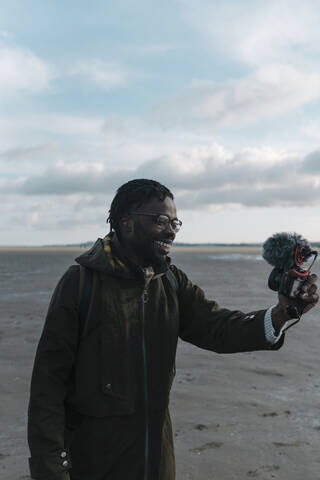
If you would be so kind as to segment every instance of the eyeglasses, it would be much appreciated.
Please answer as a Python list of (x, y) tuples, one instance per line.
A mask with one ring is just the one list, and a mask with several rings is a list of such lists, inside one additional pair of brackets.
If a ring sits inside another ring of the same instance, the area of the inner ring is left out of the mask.
[(137, 215), (150, 216), (155, 217), (155, 223), (162, 229), (167, 229), (170, 225), (174, 232), (177, 233), (180, 229), (182, 225), (182, 223), (180, 220), (176, 219), (171, 220), (168, 215), (162, 214), (143, 213), (135, 212), (131, 212), (131, 214)]

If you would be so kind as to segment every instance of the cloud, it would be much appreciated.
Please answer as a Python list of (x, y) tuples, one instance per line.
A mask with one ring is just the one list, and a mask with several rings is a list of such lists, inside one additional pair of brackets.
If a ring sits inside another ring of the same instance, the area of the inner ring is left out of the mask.
[[(219, 222), (227, 221), (228, 215), (236, 221), (232, 213), (242, 209), (244, 221), (248, 223), (251, 216), (257, 224), (257, 239), (261, 230), (262, 214), (272, 221), (272, 212), (278, 212), (277, 225), (281, 225), (288, 214), (288, 229), (297, 229), (296, 222), (301, 221), (293, 216), (296, 207), (305, 215), (315, 207), (320, 208), (320, 172), (317, 168), (318, 150), (303, 156), (281, 150), (266, 148), (247, 148), (234, 153), (219, 145), (212, 145), (207, 147), (195, 147), (148, 160), (133, 168), (107, 168), (110, 159), (98, 162), (82, 161), (57, 162), (49, 167), (44, 166), (42, 173), (26, 172), (18, 178), (0, 180), (1, 220), (3, 230), (6, 234), (2, 241), (6, 242), (12, 232), (19, 232), (27, 243), (35, 242), (29, 239), (37, 232), (37, 243), (58, 243), (62, 231), (64, 243), (87, 240), (101, 234), (104, 230), (107, 211), (117, 188), (124, 183), (135, 178), (151, 178), (160, 181), (172, 190), (181, 216), (188, 212), (189, 218), (196, 214), (205, 218), (203, 228), (209, 233), (206, 222), (211, 221), (210, 214), (217, 214)], [(233, 237), (225, 232), (222, 224), (220, 240)], [(285, 215), (281, 208), (290, 208)], [(318, 238), (316, 232), (312, 236)]]
[(274, 65), (261, 68), (254, 73), (246, 77), (221, 83), (209, 82), (195, 82), (183, 92), (174, 98), (169, 99), (153, 107), (150, 113), (152, 120), (167, 128), (176, 126), (193, 128), (197, 127), (242, 125), (251, 123), (261, 119), (281, 115), (285, 113), (320, 97), (320, 74), (301, 73), (292, 67), (284, 65)]
[(104, 163), (98, 162), (82, 162), (65, 163), (59, 160), (56, 164), (45, 169), (43, 173), (26, 176), (11, 181), (7, 180), (0, 183), (0, 191), (18, 193), (27, 196), (50, 196), (54, 195), (58, 196), (71, 195), (79, 193), (90, 194), (107, 193), (115, 190), (118, 186), (126, 181), (131, 172), (130, 170), (119, 170), (114, 172), (105, 169)]
[(125, 86), (133, 76), (128, 70), (114, 63), (104, 61), (98, 58), (86, 59), (76, 62), (68, 69), (61, 70), (57, 65), (52, 65), (38, 57), (34, 52), (29, 49), (8, 43), (11, 37), (7, 32), (0, 32), (0, 97), (6, 98), (21, 93), (37, 94), (47, 92), (50, 88), (54, 80), (58, 78), (63, 79), (72, 76), (84, 79), (103, 90), (109, 91), (111, 89)]
[(298, 66), (305, 65), (314, 66), (314, 60), (320, 55), (320, 32), (318, 27), (320, 20), (320, 13), (317, 0), (306, 0), (302, 2), (298, 0), (270, 0), (266, 2), (258, 2), (254, 0), (230, 0), (226, 2), (213, 2), (209, 0), (179, 0), (181, 7), (181, 14), (191, 28), (203, 39), (212, 51), (214, 55), (219, 54), (251, 66), (258, 66), (276, 63), (285, 63)]
[(94, 191), (98, 186), (100, 182), (101, 174), (103, 175), (104, 167), (102, 164), (88, 164), (81, 162), (70, 164), (66, 164), (62, 162), (58, 162), (55, 166), (49, 168), (42, 174), (27, 178), (20, 187), (20, 192), (27, 195), (68, 195), (79, 192), (85, 192)]
[(112, 63), (106, 62), (100, 59), (91, 59), (87, 60), (83, 60), (75, 64), (71, 69), (71, 74), (82, 76), (100, 88), (107, 91), (117, 87), (122, 87), (127, 84), (129, 77), (128, 71)]
[[(84, 115), (73, 115), (65, 113), (58, 114), (54, 113), (42, 114), (9, 114), (0, 116), (0, 130), (3, 137), (7, 143), (1, 147), (2, 152), (22, 148), (37, 148), (41, 145), (61, 145), (63, 149), (67, 150), (69, 145), (73, 143), (79, 146), (85, 141), (96, 142), (103, 130), (106, 118), (98, 116), (91, 117)], [(17, 141), (20, 144), (17, 148)]]
[[(160, 152), (164, 154), (183, 149), (199, 141), (199, 136), (191, 132), (186, 137), (185, 132), (162, 132), (136, 117), (121, 117), (116, 115), (100, 116), (89, 116), (56, 114), (22, 115), (12, 116), (0, 116), (0, 130), (6, 142), (0, 149), (0, 159), (2, 172), (9, 171), (12, 175), (17, 167), (16, 161), (19, 161), (19, 173), (29, 176), (31, 168), (38, 171), (44, 170), (46, 166), (60, 160), (70, 163), (81, 161), (89, 163), (91, 159), (96, 162), (102, 162), (109, 165), (111, 169), (130, 168), (157, 156)], [(45, 146), (49, 147), (48, 151), (41, 153)], [(210, 142), (211, 138), (206, 138), (202, 141)], [(34, 157), (31, 155), (34, 148)]]
[(230, 205), (240, 205), (246, 207), (300, 207), (320, 205), (320, 188), (310, 183), (303, 184), (303, 181), (301, 185), (297, 185), (293, 188), (292, 186), (280, 185), (273, 187), (266, 186), (262, 187), (254, 185), (250, 188), (246, 187), (240, 187), (229, 189), (205, 189), (201, 191), (184, 194), (179, 196), (179, 205), (182, 205), (184, 209), (196, 210), (198, 209), (211, 210), (211, 207), (219, 206), (220, 207)]
[(80, 226), (88, 226), (104, 224), (107, 216), (107, 202), (108, 196), (104, 195), (88, 194), (82, 194), (80, 195), (75, 194), (67, 196), (60, 196), (60, 198), (49, 196), (45, 198), (41, 197), (36, 198), (32, 196), (24, 196), (24, 201), (21, 203), (21, 195), (13, 195), (9, 197), (5, 195), (0, 195), (0, 202), (1, 224), (5, 231), (19, 228), (22, 226), (32, 230), (50, 231), (54, 231), (63, 229), (67, 230), (76, 229)]
[(3, 99), (21, 92), (35, 94), (49, 90), (50, 83), (53, 76), (53, 72), (50, 66), (34, 54), (31, 50), (14, 46), (8, 46), (0, 42), (0, 95)]
[(40, 175), (33, 175), (13, 181), (4, 181), (0, 187), (0, 191), (26, 196), (65, 196), (80, 195), (114, 195), (116, 188), (128, 180), (135, 178), (155, 178), (167, 185), (175, 192), (179, 207), (185, 209), (200, 209), (210, 210), (219, 206), (232, 205), (253, 206), (297, 206), (318, 205), (320, 201), (320, 172), (306, 168), (313, 158), (318, 158), (319, 152), (314, 152), (305, 157), (265, 148), (261, 149), (246, 149), (233, 155), (218, 145), (209, 147), (196, 148), (184, 153), (169, 155), (142, 163), (139, 167), (128, 169), (108, 170), (103, 163), (88, 163), (80, 162), (68, 164), (61, 162), (47, 169)]
[(301, 173), (306, 172), (304, 173), (316, 174), (320, 174), (320, 150), (317, 150), (313, 152), (306, 156), (301, 166)]
[(21, 146), (5, 149), (7, 150), (0, 151), (0, 160), (4, 160), (8, 161), (13, 162), (30, 159), (34, 160), (38, 157), (41, 157), (55, 153), (58, 151), (58, 147), (56, 144), (46, 143), (48, 144), (43, 144), (32, 146)]

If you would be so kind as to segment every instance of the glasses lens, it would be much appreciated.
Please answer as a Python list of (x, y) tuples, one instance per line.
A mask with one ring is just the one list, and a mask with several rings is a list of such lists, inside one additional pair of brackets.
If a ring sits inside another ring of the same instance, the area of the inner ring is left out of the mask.
[(182, 224), (182, 222), (178, 220), (177, 220), (173, 220), (171, 223), (172, 227), (176, 234), (180, 229)]
[(159, 215), (157, 218), (157, 224), (162, 227), (165, 228), (167, 228), (169, 224), (170, 220), (166, 215)]
[(183, 223), (179, 220), (174, 220), (170, 221), (169, 217), (168, 217), (165, 215), (159, 215), (157, 218), (157, 224), (162, 228), (166, 229), (169, 227), (169, 223), (176, 234), (179, 231), (182, 224)]

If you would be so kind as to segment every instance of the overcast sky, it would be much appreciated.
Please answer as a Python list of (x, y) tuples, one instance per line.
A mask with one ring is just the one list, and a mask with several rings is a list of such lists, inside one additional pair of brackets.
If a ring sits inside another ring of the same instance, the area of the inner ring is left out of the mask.
[(259, 242), (278, 231), (296, 231), (312, 241), (320, 241), (320, 3), (316, 0), (162, 0), (119, 0), (113, 3), (102, 0), (67, 2), (60, 0), (7, 0), (0, 5), (0, 245), (32, 245), (84, 242), (106, 234), (106, 213), (118, 186), (132, 178), (152, 178), (162, 182), (173, 191), (183, 226), (177, 240), (185, 242)]

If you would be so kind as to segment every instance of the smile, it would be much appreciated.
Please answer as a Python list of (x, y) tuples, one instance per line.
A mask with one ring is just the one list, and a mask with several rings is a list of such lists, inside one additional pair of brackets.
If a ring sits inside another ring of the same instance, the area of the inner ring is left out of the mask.
[(169, 251), (171, 246), (172, 242), (156, 241), (154, 241), (155, 245), (162, 250), (165, 250), (167, 252)]

